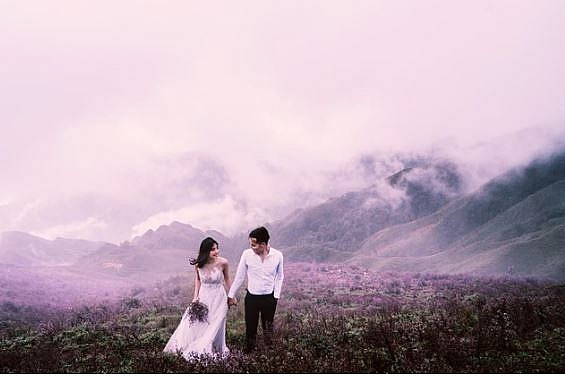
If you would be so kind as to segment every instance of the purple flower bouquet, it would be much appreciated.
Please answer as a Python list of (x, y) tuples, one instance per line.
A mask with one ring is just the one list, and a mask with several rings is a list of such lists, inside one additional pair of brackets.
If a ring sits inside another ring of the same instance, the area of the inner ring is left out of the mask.
[(190, 323), (193, 323), (197, 321), (202, 322), (208, 322), (208, 306), (198, 300), (191, 303), (188, 309), (188, 318)]

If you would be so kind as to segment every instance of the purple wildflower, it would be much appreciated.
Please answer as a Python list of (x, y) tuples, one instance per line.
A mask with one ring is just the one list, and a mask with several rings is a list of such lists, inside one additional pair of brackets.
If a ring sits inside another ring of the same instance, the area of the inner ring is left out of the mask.
[(199, 301), (196, 301), (191, 303), (187, 312), (190, 324), (196, 321), (203, 322), (208, 322), (208, 309), (207, 305)]

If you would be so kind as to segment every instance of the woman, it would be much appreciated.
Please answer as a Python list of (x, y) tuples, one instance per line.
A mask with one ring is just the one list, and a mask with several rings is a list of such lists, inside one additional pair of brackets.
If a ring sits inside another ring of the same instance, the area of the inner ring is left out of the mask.
[(205, 304), (208, 309), (207, 317), (202, 322), (190, 316), (190, 307), (187, 308), (180, 322), (163, 351), (171, 353), (181, 353), (185, 359), (189, 360), (193, 355), (217, 355), (224, 356), (230, 354), (225, 342), (226, 315), (228, 309), (226, 292), (231, 288), (231, 281), (228, 268), (228, 261), (224, 258), (219, 256), (219, 245), (212, 237), (208, 237), (201, 242), (198, 258), (190, 260), (191, 265), (195, 265), (196, 272), (193, 303), (198, 302)]

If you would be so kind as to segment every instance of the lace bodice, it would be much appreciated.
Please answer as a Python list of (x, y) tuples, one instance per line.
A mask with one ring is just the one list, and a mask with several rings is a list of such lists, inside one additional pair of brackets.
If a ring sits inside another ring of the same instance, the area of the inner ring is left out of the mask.
[(200, 277), (201, 283), (205, 285), (223, 285), (224, 279), (223, 273), (221, 268), (217, 267), (210, 268), (197, 268)]

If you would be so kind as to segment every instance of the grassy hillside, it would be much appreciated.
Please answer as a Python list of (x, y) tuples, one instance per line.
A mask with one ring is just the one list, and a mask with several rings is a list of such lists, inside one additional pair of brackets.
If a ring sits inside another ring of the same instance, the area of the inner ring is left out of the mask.
[(179, 357), (161, 352), (191, 298), (191, 282), (184, 277), (175, 277), (147, 288), (136, 288), (117, 302), (85, 305), (66, 310), (48, 309), (32, 305), (16, 304), (4, 299), (0, 306), (0, 352), (0, 371), (4, 373), (169, 373), (523, 373), (556, 373), (565, 371), (565, 286), (532, 279), (486, 278), (424, 274), (375, 273), (361, 268), (311, 264), (287, 264), (285, 284), (275, 320), (276, 338), (272, 348), (262, 348), (252, 355), (242, 355), (244, 340), (243, 306), (228, 311), (227, 341), (233, 355), (223, 360), (204, 359), (190, 363)]
[(334, 198), (322, 204), (299, 211), (284, 219), (272, 224), (273, 237), (285, 251), (288, 259), (297, 261), (342, 262), (358, 250), (363, 241), (376, 232), (390, 226), (411, 221), (434, 212), (451, 199), (461, 193), (461, 178), (455, 166), (445, 162), (414, 161), (415, 166), (403, 170), (387, 178), (378, 179), (372, 186)]
[[(390, 227), (371, 236), (348, 262), (357, 265), (370, 266), (376, 270), (421, 271), (460, 273), (476, 273), (485, 275), (511, 273), (524, 276), (538, 276), (565, 280), (565, 194), (565, 180), (559, 180), (533, 192), (504, 180), (505, 185), (514, 187), (517, 191), (530, 193), (521, 199), (512, 199), (513, 204), (504, 208), (490, 194), (492, 205), (498, 205), (498, 209), (489, 215), (484, 215), (480, 224), (476, 224), (463, 231), (465, 218), (475, 218), (482, 215), (476, 211), (478, 205), (475, 201), (483, 201), (485, 192), (450, 203), (431, 215), (406, 224)], [(445, 229), (455, 229), (457, 236)], [(529, 182), (521, 182), (529, 187)]]

